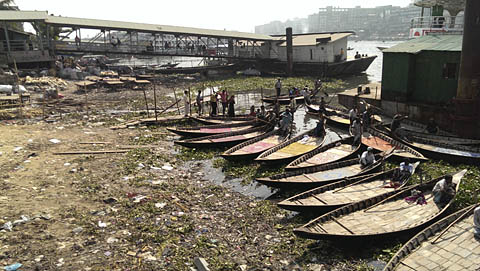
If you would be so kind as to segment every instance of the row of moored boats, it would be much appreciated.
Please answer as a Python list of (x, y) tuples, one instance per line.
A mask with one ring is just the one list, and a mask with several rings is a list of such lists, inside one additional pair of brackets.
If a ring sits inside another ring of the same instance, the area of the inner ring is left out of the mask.
[[(472, 222), (474, 206), (459, 211), (442, 219), (454, 201), (454, 197), (440, 204), (434, 202), (434, 186), (448, 176), (442, 176), (416, 184), (410, 184), (409, 180), (421, 162), (430, 158), (458, 162), (476, 163), (480, 162), (479, 140), (459, 138), (442, 131), (435, 135), (424, 133), (425, 125), (409, 121), (402, 121), (402, 138), (390, 132), (387, 125), (392, 119), (381, 115), (374, 117), (372, 127), (364, 131), (360, 145), (353, 145), (353, 138), (349, 136), (328, 143), (326, 134), (317, 135), (313, 130), (294, 136), (281, 134), (270, 121), (241, 116), (233, 118), (213, 117), (194, 117), (202, 126), (169, 128), (170, 131), (187, 138), (174, 142), (180, 145), (193, 148), (212, 147), (232, 147), (221, 154), (226, 160), (239, 161), (255, 160), (266, 165), (277, 164), (286, 164), (284, 173), (256, 180), (260, 183), (277, 188), (304, 191), (278, 203), (279, 207), (297, 212), (320, 215), (312, 221), (294, 230), (295, 235), (306, 238), (341, 241), (386, 238), (407, 234), (417, 234), (392, 259), (384, 270), (427, 270), (417, 254), (423, 255), (439, 249), (445, 250), (443, 257), (452, 266), (460, 266), (464, 263), (479, 266), (480, 256), (472, 260), (471, 256), (480, 254), (480, 242), (473, 238)], [(349, 123), (348, 112), (337, 108), (328, 108), (324, 115), (328, 124), (348, 129)], [(410, 173), (398, 180), (399, 168), (382, 171), (382, 163), (388, 159), (395, 159), (411, 165)], [(367, 146), (375, 150), (375, 161), (367, 167), (361, 167), (358, 157)], [(452, 186), (456, 194), (466, 170), (447, 174), (452, 177)], [(451, 242), (466, 244), (464, 255), (452, 263), (451, 256), (459, 254), (452, 247)], [(315, 116), (318, 110), (314, 105), (307, 105), (308, 111)], [(460, 236), (460, 241), (451, 236)]]

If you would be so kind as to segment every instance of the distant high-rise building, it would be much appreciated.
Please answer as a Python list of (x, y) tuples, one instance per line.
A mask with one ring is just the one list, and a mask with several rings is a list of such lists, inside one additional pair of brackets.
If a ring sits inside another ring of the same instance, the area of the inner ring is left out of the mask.
[[(263, 25), (255, 27), (255, 32), (261, 34), (285, 34), (285, 27), (292, 27), (294, 33), (310, 33), (325, 32), (348, 31), (354, 31), (359, 39), (400, 39), (408, 37), (411, 19), (420, 16), (422, 8), (415, 6), (412, 4), (406, 7), (391, 6), (391, 5), (372, 8), (362, 8), (358, 6), (354, 8), (344, 8), (329, 6), (319, 9), (318, 12), (310, 15), (306, 18), (289, 20), (285, 22), (276, 21)], [(424, 13), (430, 12), (428, 8)]]

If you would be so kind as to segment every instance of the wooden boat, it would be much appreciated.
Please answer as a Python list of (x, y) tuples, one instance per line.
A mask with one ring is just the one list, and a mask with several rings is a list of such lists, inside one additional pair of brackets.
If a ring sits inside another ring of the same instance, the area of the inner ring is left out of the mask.
[(249, 122), (235, 123), (228, 124), (210, 125), (205, 126), (183, 127), (176, 127), (172, 128), (172, 127), (167, 128), (168, 131), (172, 132), (181, 136), (188, 137), (199, 137), (225, 133), (245, 130), (250, 129), (254, 127), (256, 123), (254, 120)]
[(415, 270), (419, 271), (440, 270), (477, 270), (480, 265), (480, 241), (473, 236), (473, 211), (477, 205), (472, 205), (456, 212), (446, 217), (421, 231), (406, 243), (390, 260), (383, 270), (386, 271), (410, 271)]
[(414, 136), (410, 136), (406, 138), (402, 138), (404, 143), (417, 150), (423, 153), (428, 157), (435, 159), (443, 160), (448, 161), (455, 163), (461, 163), (478, 164), (480, 161), (480, 148), (466, 146), (446, 144), (435, 141), (431, 141), (427, 139), (420, 137)]
[[(445, 205), (439, 207), (433, 201), (432, 189), (436, 183), (446, 176), (442, 176), (425, 183), (413, 185), (402, 189), (391, 197), (385, 194), (372, 198), (356, 202), (337, 209), (319, 217), (299, 228), (294, 230), (294, 233), (300, 237), (312, 239), (325, 239), (338, 241), (358, 241), (362, 239), (390, 238), (396, 235), (412, 233), (417, 231), (441, 216), (453, 202), (454, 198)], [(414, 203), (407, 203), (405, 198), (411, 196), (413, 188), (414, 189), (422, 192), (427, 203), (422, 205)], [(452, 182), (456, 187), (457, 194), (462, 178), (467, 170), (463, 170), (454, 174)]]
[(454, 145), (478, 145), (480, 144), (480, 140), (474, 139), (470, 139), (453, 136), (439, 135), (420, 132), (406, 129), (402, 129), (402, 135), (403, 133), (406, 137), (413, 136), (418, 137), (431, 141), (433, 141), (445, 144)]
[(376, 162), (370, 166), (365, 168), (361, 168), (358, 158), (317, 166), (310, 168), (302, 169), (272, 176), (267, 178), (258, 178), (256, 181), (265, 185), (278, 188), (286, 188), (307, 189), (316, 187), (339, 181), (345, 178), (350, 178), (375, 172), (382, 164), (383, 160), (381, 155), (376, 155)]
[(242, 123), (246, 121), (252, 121), (256, 119), (247, 115), (242, 115), (240, 116), (232, 117), (232, 118), (224, 116), (192, 116), (191, 119), (202, 124), (207, 125), (216, 125), (223, 124), (238, 123)]
[[(405, 180), (400, 186), (395, 189), (388, 185), (394, 173), (394, 169), (386, 171), (352, 178), (347, 178), (334, 183), (328, 184), (299, 194), (289, 198), (277, 204), (281, 208), (293, 211), (315, 213), (330, 211), (348, 204), (364, 200), (384, 194), (392, 195), (405, 186), (408, 180)], [(415, 170), (419, 163), (418, 161), (413, 166)]]
[(316, 149), (298, 158), (289, 164), (285, 169), (288, 170), (295, 170), (312, 167), (319, 165), (335, 162), (356, 157), (360, 149), (361, 145), (356, 146), (352, 146), (353, 142), (353, 137), (348, 137), (333, 142)]
[[(346, 129), (350, 129), (350, 122), (348, 110), (341, 108), (330, 106), (326, 106), (326, 114), (323, 115), (329, 124), (340, 128)], [(307, 107), (307, 114), (313, 115), (317, 115), (319, 112), (319, 105), (315, 105), (309, 104)], [(386, 116), (374, 114), (373, 117), (373, 121), (381, 123), (387, 122), (392, 120)]]
[(244, 160), (244, 161), (256, 158), (259, 155), (265, 151), (270, 149), (283, 142), (287, 140), (288, 136), (281, 136), (279, 130), (275, 130), (247, 141), (235, 146), (228, 150), (224, 152), (221, 156), (228, 160)]
[(325, 140), (325, 136), (318, 137), (313, 135), (314, 128), (280, 144), (264, 152), (258, 156), (255, 160), (256, 161), (268, 164), (272, 164), (285, 163), (289, 162), (315, 149), (323, 144)]
[(297, 104), (304, 103), (304, 96), (302, 95), (291, 96), (287, 95), (282, 95), (277, 98), (277, 96), (267, 96), (263, 98), (262, 99), (263, 102), (273, 104), (278, 100), (280, 104), (282, 104), (286, 105), (290, 104), (290, 100), (293, 96)]
[(407, 158), (417, 160), (427, 160), (421, 153), (406, 145), (376, 130), (370, 128), (362, 135), (362, 144), (372, 148), (378, 151), (385, 151), (394, 148), (393, 156), (404, 159)]
[(257, 127), (240, 131), (225, 133), (214, 135), (196, 138), (194, 138), (176, 141), (174, 143), (185, 147), (194, 148), (217, 147), (233, 146), (242, 142), (249, 140), (262, 135), (268, 132), (268, 131), (274, 127), (270, 125), (266, 125)]

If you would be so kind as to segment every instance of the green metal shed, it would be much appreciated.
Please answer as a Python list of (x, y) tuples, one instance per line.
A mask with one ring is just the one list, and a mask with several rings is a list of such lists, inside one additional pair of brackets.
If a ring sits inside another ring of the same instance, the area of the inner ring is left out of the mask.
[(463, 37), (461, 35), (445, 34), (440, 35), (428, 35), (408, 41), (384, 50), (382, 78), (382, 100), (402, 102), (430, 104), (442, 104), (448, 102), (456, 95)]

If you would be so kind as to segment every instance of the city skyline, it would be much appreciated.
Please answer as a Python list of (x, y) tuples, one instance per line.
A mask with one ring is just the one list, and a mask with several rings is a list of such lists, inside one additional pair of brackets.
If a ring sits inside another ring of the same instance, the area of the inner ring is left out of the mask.
[(354, 0), (344, 0), (339, 6), (337, 1), (304, 1), (300, 4), (294, 5), (287, 1), (261, 1), (245, 0), (238, 4), (225, 5), (225, 1), (215, 0), (209, 1), (208, 5), (203, 2), (195, 1), (182, 1), (168, 3), (137, 0), (133, 6), (130, 2), (118, 1), (100, 1), (86, 0), (79, 2), (56, 0), (17, 0), (16, 3), (21, 10), (46, 10), (51, 14), (69, 17), (75, 17), (133, 22), (214, 29), (247, 32), (254, 32), (256, 25), (260, 25), (275, 21), (284, 21), (308, 16), (317, 12), (321, 7), (332, 6), (346, 8), (359, 6), (364, 7), (372, 7), (388, 5), (407, 7), (412, 1), (408, 0), (380, 0), (367, 2)]

